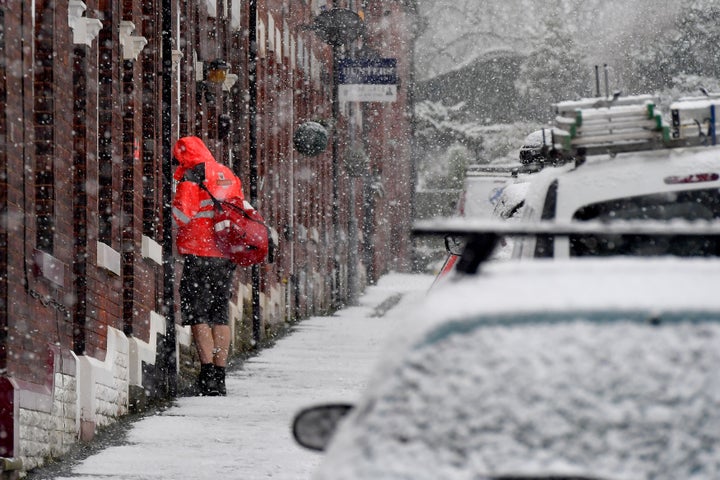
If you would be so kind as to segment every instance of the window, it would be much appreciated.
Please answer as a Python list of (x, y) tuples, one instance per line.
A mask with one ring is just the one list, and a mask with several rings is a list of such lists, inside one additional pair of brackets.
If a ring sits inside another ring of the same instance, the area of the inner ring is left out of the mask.
[(99, 79), (98, 94), (98, 226), (98, 240), (108, 246), (112, 245), (113, 191), (113, 113), (114, 105), (113, 68), (112, 31), (104, 28), (101, 32), (99, 38), (99, 56), (98, 75)]
[(36, 14), (37, 32), (35, 36), (34, 77), (35, 100), (34, 105), (35, 151), (35, 215), (37, 220), (36, 229), (36, 245), (38, 249), (52, 254), (54, 246), (55, 209), (54, 172), (54, 84), (53, 25), (44, 21), (48, 7), (38, 7)]
[[(573, 219), (582, 221), (645, 220), (654, 220), (659, 221), (676, 219), (693, 220), (711, 220), (720, 218), (720, 189), (715, 188), (702, 190), (671, 192), (623, 198), (588, 205), (580, 209), (574, 214)], [(594, 235), (590, 236), (572, 236), (570, 240), (571, 256), (607, 255), (637, 255), (716, 256), (720, 255), (720, 241), (715, 238), (680, 236), (641, 236)]]

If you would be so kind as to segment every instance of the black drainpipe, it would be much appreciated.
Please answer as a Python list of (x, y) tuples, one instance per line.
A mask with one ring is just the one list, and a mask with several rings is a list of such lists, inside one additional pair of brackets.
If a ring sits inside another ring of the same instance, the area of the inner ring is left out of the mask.
[(167, 392), (170, 397), (175, 397), (177, 393), (176, 335), (175, 324), (174, 289), (175, 280), (174, 270), (171, 205), (172, 197), (172, 166), (171, 143), (172, 128), (171, 124), (172, 108), (172, 0), (162, 0), (161, 8), (162, 16), (162, 43), (161, 47), (162, 59), (162, 111), (161, 116), (162, 156), (162, 241), (163, 263), (163, 314), (166, 320), (166, 334), (159, 357), (163, 363)]
[[(250, 203), (257, 208), (258, 194), (257, 136), (257, 50), (257, 0), (251, 0), (249, 4), (248, 37), (249, 44), (248, 55), (248, 74), (249, 78), (248, 85), (249, 143), (249, 167)], [(252, 292), (252, 333), (255, 346), (258, 347), (261, 339), (260, 292), (260, 265), (253, 265), (251, 270)]]

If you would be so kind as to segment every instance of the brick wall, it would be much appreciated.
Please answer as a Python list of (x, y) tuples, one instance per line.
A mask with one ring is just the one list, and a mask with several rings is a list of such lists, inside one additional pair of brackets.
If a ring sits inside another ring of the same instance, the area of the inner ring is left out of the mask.
[[(4, 139), (0, 147), (0, 209), (4, 214), (9, 215), (10, 211), (8, 207), (8, 154), (7, 150), (8, 126), (7, 118), (8, 108), (7, 104), (8, 98), (8, 79), (7, 62), (0, 62), (0, 137)], [(4, 228), (0, 228), (0, 370), (5, 371), (7, 364), (7, 350), (5, 346), (7, 339), (8, 315), (8, 279), (7, 275), (8, 265), (8, 245), (9, 225), (6, 220)], [(5, 9), (0, 11), (0, 53), (4, 58), (7, 51)]]
[[(182, 261), (163, 249), (163, 220), (168, 211), (163, 202), (163, 169), (170, 157), (163, 149), (162, 112), (171, 110), (171, 141), (188, 134), (202, 137), (218, 160), (231, 166), (243, 180), (245, 194), (266, 217), (279, 243), (274, 263), (237, 271), (231, 309), (234, 353), (257, 348), (253, 318), (259, 318), (261, 341), (302, 317), (328, 312), (348, 297), (348, 263), (353, 262), (362, 272), (361, 283), (391, 269), (404, 269), (413, 181), (409, 147), (393, 140), (408, 134), (408, 96), (403, 88), (397, 105), (349, 106), (359, 123), (341, 115), (333, 126), (338, 133), (337, 232), (334, 228), (332, 148), (315, 157), (304, 157), (294, 150), (291, 137), (299, 124), (312, 119), (332, 122), (332, 50), (308, 26), (320, 12), (313, 3), (299, 0), (268, 0), (257, 3), (258, 58), (256, 75), (250, 79), (249, 2), (234, 0), (218, 2), (216, 12), (207, 11), (208, 2), (171, 0), (174, 49), (171, 106), (162, 103), (162, 0), (88, 0), (17, 2), (0, 0), (0, 210), (4, 224), (0, 232), (0, 455), (25, 470), (65, 452), (76, 438), (91, 439), (97, 429), (147, 402), (175, 393), (193, 382), (197, 361), (188, 329), (180, 328), (178, 309), (166, 310), (165, 286), (170, 285), (176, 308)], [(404, 1), (368, 1), (365, 16), (369, 33), (367, 40), (387, 56), (398, 58), (403, 78), (410, 73), (409, 51), (401, 29), (385, 30), (387, 20), (407, 22), (412, 13)], [(368, 173), (351, 180), (341, 163), (350, 138), (362, 138), (372, 162)], [(218, 58), (228, 62), (236, 83), (214, 84), (206, 79), (200, 66)], [(364, 242), (356, 249), (347, 241), (352, 211), (358, 215)], [(366, 190), (379, 180), (386, 194), (375, 199), (375, 213), (368, 214)], [(257, 87), (257, 112), (251, 112), (248, 100), (251, 87)], [(338, 7), (358, 9), (360, 2), (337, 2)], [(358, 54), (359, 43), (349, 46), (346, 54)], [(222, 124), (230, 119), (229, 131), (224, 136)], [(351, 185), (358, 194), (351, 206)]]
[(364, 229), (368, 234), (365, 239), (371, 262), (369, 276), (374, 279), (390, 270), (408, 271), (410, 254), (410, 230), (413, 212), (412, 188), (406, 188), (414, 183), (415, 177), (411, 141), (412, 137), (411, 124), (408, 120), (412, 117), (412, 105), (411, 88), (413, 80), (413, 45), (412, 36), (415, 29), (415, 9), (411, 2), (391, 2), (376, 1), (368, 3), (368, 32), (366, 36), (366, 45), (384, 57), (396, 58), (400, 82), (397, 103), (369, 103), (363, 105), (364, 135), (367, 139), (381, 137), (383, 141), (366, 142), (366, 149), (370, 158), (369, 175), (374, 187), (382, 187), (379, 191), (375, 188), (366, 191), (365, 201), (371, 206)]

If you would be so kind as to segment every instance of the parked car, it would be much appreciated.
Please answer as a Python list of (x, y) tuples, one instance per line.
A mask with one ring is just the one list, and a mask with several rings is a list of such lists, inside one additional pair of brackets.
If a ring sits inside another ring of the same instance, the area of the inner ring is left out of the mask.
[(530, 171), (525, 165), (471, 165), (466, 170), (463, 190), (459, 204), (459, 215), (474, 218), (492, 218), (498, 203), (507, 187), (522, 181)]
[[(524, 198), (529, 187), (529, 181), (530, 175), (538, 171), (535, 165), (520, 164), (516, 165), (473, 165), (467, 169), (464, 187), (459, 204), (459, 216), (470, 219), (515, 219), (520, 217), (524, 203)], [(455, 267), (460, 255), (459, 240), (447, 238), (446, 243), (447, 256), (436, 277), (434, 285), (443, 280)], [(509, 258), (513, 251), (511, 243), (505, 243), (499, 248), (497, 254), (499, 258)]]
[[(300, 444), (327, 451), (314, 480), (562, 478), (588, 478), (648, 480), (720, 478), (720, 294), (720, 259), (656, 257), (593, 258), (491, 262), (482, 265), (477, 275), (457, 275), (433, 289), (422, 303), (405, 312), (396, 336), (388, 340), (387, 349), (358, 404), (308, 408), (296, 417), (293, 429)], [(713, 223), (703, 235), (720, 232)]]
[(519, 160), (524, 165), (531, 165), (544, 164), (548, 159), (548, 147), (552, 144), (551, 139), (554, 132), (551, 128), (543, 128), (542, 129), (532, 132), (525, 138), (519, 152)]

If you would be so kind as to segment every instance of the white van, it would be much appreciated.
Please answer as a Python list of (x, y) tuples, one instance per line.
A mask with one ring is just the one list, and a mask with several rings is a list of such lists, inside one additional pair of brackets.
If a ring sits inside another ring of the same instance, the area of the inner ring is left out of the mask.
[[(552, 220), (561, 221), (671, 220), (675, 219), (708, 220), (720, 218), (720, 147), (696, 147), (681, 149), (671, 149), (598, 156), (577, 167), (570, 165), (547, 169), (537, 174), (526, 193), (522, 221)], [(702, 245), (677, 243), (673, 245), (638, 243), (615, 244), (612, 238), (577, 238), (569, 237), (546, 241), (529, 238), (515, 244), (514, 257), (557, 257), (622, 254), (638, 255), (654, 253), (667, 253), (679, 255), (693, 255), (687, 248), (699, 249), (694, 254), (717, 254), (717, 245)]]
[[(672, 106), (673, 124), (672, 128), (654, 118), (642, 118), (642, 127), (637, 127), (637, 118), (631, 119), (628, 106), (576, 110), (575, 124), (569, 133), (553, 137), (554, 152), (565, 164), (548, 168), (534, 175), (525, 197), (522, 220), (532, 222), (547, 220), (562, 222), (595, 220), (605, 222), (640, 220), (711, 220), (720, 218), (720, 147), (715, 138), (714, 107), (720, 100), (712, 99), (703, 103), (711, 120), (704, 125), (695, 119), (702, 118), (699, 102), (676, 103)], [(514, 243), (513, 257), (552, 257), (626, 255), (720, 256), (720, 246), (713, 241), (683, 238), (619, 238), (609, 235), (525, 238)], [(654, 115), (654, 104), (645, 101), (638, 111), (646, 110), (647, 116)], [(568, 128), (571, 118), (561, 116), (567, 113), (560, 108), (558, 123)], [(683, 116), (684, 107), (692, 108), (692, 115)], [(689, 123), (700, 125), (691, 129)]]

